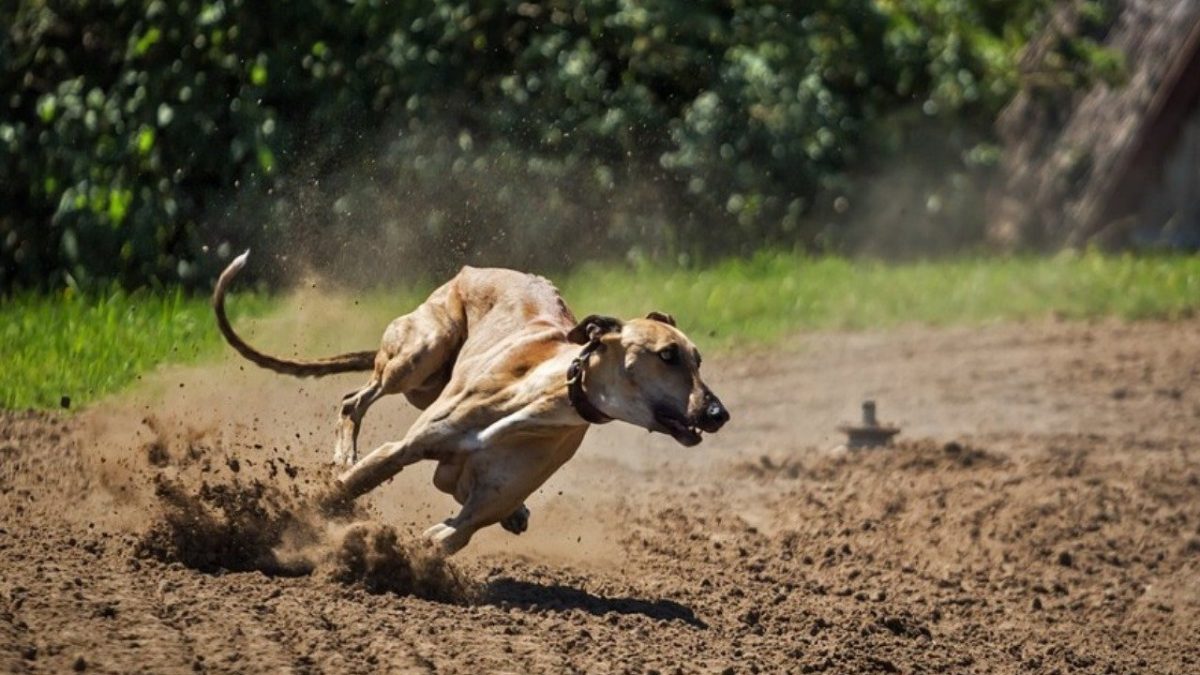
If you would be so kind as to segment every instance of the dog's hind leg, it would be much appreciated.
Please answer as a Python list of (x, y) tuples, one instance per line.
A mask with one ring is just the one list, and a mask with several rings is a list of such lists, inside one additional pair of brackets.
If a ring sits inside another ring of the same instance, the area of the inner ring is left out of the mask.
[(528, 523), (528, 511), (523, 502), (562, 464), (555, 455), (514, 448), (501, 459), (484, 455), (473, 455), (467, 459), (465, 483), (460, 483), (460, 494), (456, 495), (462, 505), (460, 512), (455, 516), (426, 530), (423, 536), (438, 545), (444, 555), (451, 555), (466, 546), (477, 531), (498, 522), (509, 532), (520, 533)]
[(413, 403), (428, 405), (440, 392), (463, 340), (461, 325), (456, 309), (460, 307), (451, 283), (433, 293), (427, 301), (410, 313), (394, 320), (385, 331), (372, 378), (367, 385), (343, 398), (333, 461), (339, 465), (351, 465), (357, 461), (357, 440), (363, 417), (372, 404), (385, 395), (400, 393), (408, 394)]
[(458, 515), (443, 522), (434, 525), (423, 532), (424, 537), (438, 546), (442, 554), (447, 556), (452, 555), (465, 547), (476, 532), (487, 525), (497, 522), (507, 513), (512, 510), (512, 504), (508, 503), (502, 490), (477, 486), (468, 497)]
[(500, 521), (500, 524), (503, 529), (513, 534), (518, 535), (527, 530), (530, 516), (530, 510), (525, 504), (521, 504), (518, 508)]
[[(460, 483), (460, 478), (464, 469), (463, 463), (440, 462), (434, 472), (433, 481), (435, 487), (439, 490), (454, 497), (461, 504), (465, 502), (467, 495)], [(518, 508), (500, 520), (501, 527), (510, 533), (518, 535), (527, 530), (530, 516), (530, 511), (525, 504), (521, 504)]]
[(357, 460), (357, 441), (362, 419), (371, 405), (385, 394), (378, 378), (374, 378), (364, 387), (343, 397), (337, 438), (333, 459), (335, 465), (351, 464)]
[(428, 528), (422, 536), (438, 545), (443, 555), (451, 555), (465, 547), (476, 532), (484, 527), (499, 522), (519, 509), (523, 500), (526, 495), (514, 486), (506, 484), (476, 485), (466, 500), (459, 514), (452, 518)]

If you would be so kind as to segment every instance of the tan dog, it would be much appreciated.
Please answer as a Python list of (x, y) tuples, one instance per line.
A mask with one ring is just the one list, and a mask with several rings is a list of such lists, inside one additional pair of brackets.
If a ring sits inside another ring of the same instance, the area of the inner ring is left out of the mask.
[[(411, 463), (427, 459), (439, 462), (432, 482), (463, 505), (459, 514), (424, 532), (449, 555), (463, 548), (478, 529), (498, 522), (517, 535), (527, 528), (529, 512), (522, 502), (574, 454), (590, 424), (618, 420), (671, 435), (687, 447), (701, 442), (701, 431), (717, 432), (730, 416), (699, 376), (700, 353), (668, 315), (657, 313), (627, 322), (592, 315), (577, 323), (555, 287), (543, 278), (504, 269), (464, 268), (414, 311), (393, 321), (384, 332), (380, 349), (303, 362), (281, 359), (263, 354), (244, 342), (232, 329), (224, 311), (224, 296), (232, 279), (245, 264), (249, 251), (235, 259), (220, 276), (213, 299), (218, 324), (227, 341), (248, 360), (273, 371), (303, 377), (353, 371), (373, 371), (368, 385), (344, 397), (333, 462), (354, 465), (338, 477), (331, 502), (348, 501), (371, 490)], [(382, 445), (358, 461), (356, 443), (361, 421), (368, 408), (383, 395), (402, 393), (423, 412), (402, 440)]]

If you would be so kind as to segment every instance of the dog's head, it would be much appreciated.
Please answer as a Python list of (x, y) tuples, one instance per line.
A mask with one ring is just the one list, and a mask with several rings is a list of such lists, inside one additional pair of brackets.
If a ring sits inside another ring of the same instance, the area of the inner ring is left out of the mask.
[(669, 434), (684, 446), (694, 446), (702, 440), (701, 432), (716, 432), (730, 419), (729, 413), (700, 377), (701, 357), (696, 347), (676, 326), (670, 315), (652, 311), (646, 318), (626, 321), (594, 315), (583, 319), (568, 335), (568, 340), (580, 345), (598, 339), (605, 347), (597, 353), (589, 370), (588, 389), (596, 404), (608, 415), (650, 430)]

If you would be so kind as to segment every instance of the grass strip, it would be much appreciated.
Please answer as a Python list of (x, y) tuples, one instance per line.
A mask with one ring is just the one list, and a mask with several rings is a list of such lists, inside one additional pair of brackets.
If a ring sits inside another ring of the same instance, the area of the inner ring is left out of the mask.
[[(730, 260), (699, 269), (643, 265), (593, 264), (555, 280), (579, 317), (594, 313), (634, 318), (653, 310), (669, 312), (703, 348), (724, 347), (734, 344), (768, 344), (796, 331), (827, 329), (881, 329), (902, 324), (974, 324), (1055, 316), (1076, 320), (1114, 315), (1129, 320), (1190, 317), (1200, 306), (1200, 256), (1117, 256), (1092, 253), (1039, 257), (991, 257), (895, 264), (765, 251), (749, 259)], [(0, 303), (0, 408), (56, 408), (64, 395), (77, 404), (89, 402), (131, 383), (144, 372), (163, 362), (191, 362), (214, 352), (220, 341), (207, 300), (175, 291), (157, 294), (116, 292), (102, 297), (82, 297), (68, 293), (45, 296), (20, 296)], [(412, 288), (357, 294), (353, 302), (332, 302), (336, 316), (321, 313), (321, 320), (304, 319), (313, 354), (371, 347), (391, 319), (412, 309), (423, 297), (428, 284), (414, 284)], [(229, 306), (234, 317), (263, 314), (278, 306), (274, 319), (302, 316), (293, 298), (279, 300), (252, 293), (237, 293)]]
[[(207, 298), (191, 297), (178, 290), (166, 292), (114, 292), (101, 296), (82, 296), (69, 291), (50, 295), (24, 295), (0, 301), (0, 407), (9, 409), (52, 408), (68, 403), (78, 406), (122, 388), (161, 362), (190, 362), (213, 352), (220, 342)], [(261, 295), (241, 296), (232, 311), (236, 315), (261, 314), (273, 303)]]

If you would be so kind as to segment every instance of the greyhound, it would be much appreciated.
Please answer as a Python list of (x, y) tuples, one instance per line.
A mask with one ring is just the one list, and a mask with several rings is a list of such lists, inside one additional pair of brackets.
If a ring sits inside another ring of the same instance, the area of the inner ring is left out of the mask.
[[(288, 360), (264, 354), (244, 341), (232, 328), (223, 306), (227, 288), (249, 258), (246, 250), (222, 272), (214, 290), (213, 304), (219, 329), (233, 349), (257, 365), (284, 374), (308, 378), (354, 371), (371, 371), (368, 384), (342, 398), (333, 463), (350, 467), (338, 476), (325, 499), (327, 505), (346, 504), (373, 489), (407, 466), (424, 459), (438, 462), (432, 482), (462, 505), (459, 513), (423, 533), (448, 556), (462, 549), (479, 529), (497, 523), (516, 535), (528, 529), (529, 512), (523, 501), (574, 455), (590, 425), (618, 420), (671, 436), (683, 446), (693, 446), (729, 421), (730, 413), (700, 378), (701, 354), (670, 315), (658, 312), (627, 321), (593, 314), (577, 322), (556, 288), (545, 278), (511, 270), (465, 267), (412, 312), (393, 320), (384, 332), (380, 348), (309, 361)], [(384, 395), (400, 393), (423, 412), (401, 440), (384, 444), (359, 459), (356, 446), (363, 415)]]

